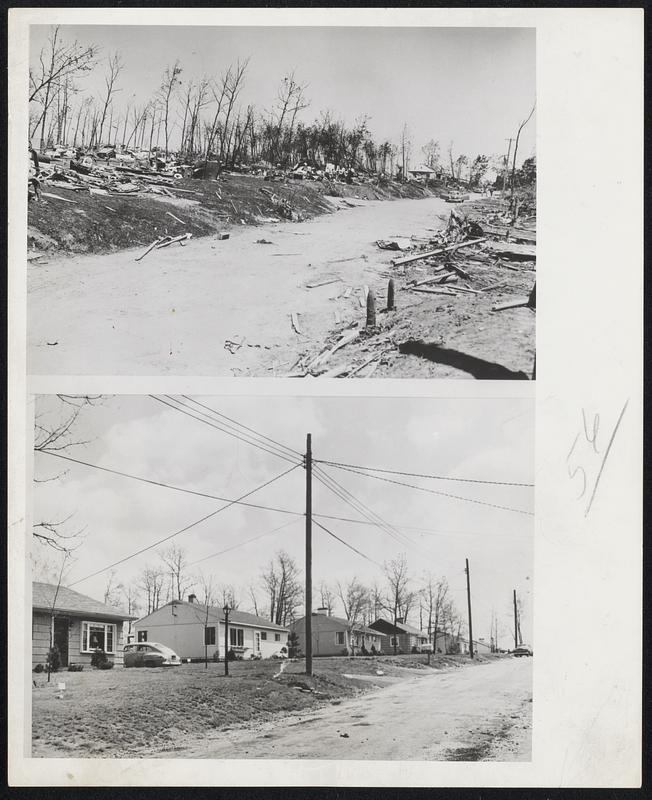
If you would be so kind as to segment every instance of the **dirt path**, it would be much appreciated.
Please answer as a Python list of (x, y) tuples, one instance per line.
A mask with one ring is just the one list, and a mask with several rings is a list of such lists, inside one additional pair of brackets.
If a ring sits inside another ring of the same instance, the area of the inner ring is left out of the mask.
[(390, 760), (526, 761), (531, 758), (532, 663), (530, 659), (507, 659), (441, 673), (423, 675), (410, 680), (397, 682), (373, 693), (317, 711), (258, 726), (255, 730), (250, 729), (221, 732), (212, 737), (176, 750), (175, 757), (208, 758), (288, 758)]
[[(363, 319), (358, 293), (365, 284), (383, 294), (388, 279), (378, 274), (386, 270), (393, 253), (377, 249), (375, 239), (401, 234), (426, 236), (442, 224), (436, 215), (450, 210), (442, 199), (430, 198), (420, 200), (356, 201), (359, 205), (300, 224), (283, 223), (233, 229), (227, 241), (210, 237), (154, 251), (137, 263), (133, 258), (143, 252), (142, 248), (107, 255), (48, 258), (44, 264), (31, 263), (28, 270), (28, 371), (33, 374), (106, 374), (283, 375), (309, 345), (320, 346), (332, 328)], [(301, 334), (293, 330), (290, 314), (297, 313)], [(235, 353), (224, 347), (228, 341), (239, 343), (245, 342)], [(305, 285), (331, 279), (337, 282), (311, 289)], [(274, 244), (257, 244), (261, 238)]]

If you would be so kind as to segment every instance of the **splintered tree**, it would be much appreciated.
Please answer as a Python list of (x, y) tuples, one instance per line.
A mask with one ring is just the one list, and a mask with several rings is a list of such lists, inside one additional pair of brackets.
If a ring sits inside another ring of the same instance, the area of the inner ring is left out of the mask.
[(307, 88), (307, 84), (301, 84), (296, 80), (294, 70), (282, 79), (278, 90), (275, 108), (271, 116), (274, 129), (273, 138), (270, 155), (273, 161), (287, 162), (290, 157), (295, 123), (298, 112), (308, 107), (309, 103), (303, 94)]
[[(116, 82), (124, 66), (119, 53), (116, 52), (107, 60), (108, 70), (104, 77), (105, 91), (99, 125), (96, 136), (96, 143), (101, 147), (104, 127), (108, 110), (112, 103), (113, 95), (120, 90), (116, 89)], [(112, 131), (109, 129), (109, 139), (108, 144), (111, 144), (111, 137)]]
[(169, 138), (170, 128), (169, 121), (171, 100), (180, 82), (180, 75), (182, 70), (177, 59), (172, 67), (168, 65), (164, 73), (161, 85), (158, 91), (157, 98), (162, 110), (162, 114), (164, 130), (165, 152), (165, 157), (167, 162), (169, 147)]
[(412, 146), (410, 136), (410, 132), (407, 124), (404, 124), (401, 134), (400, 147), (402, 160), (401, 165), (402, 175), (402, 179), (406, 181), (409, 165), (409, 160)]
[(526, 119), (521, 122), (518, 129), (514, 147), (510, 182), (511, 194), (512, 200), (514, 196), (515, 183), (516, 161), (520, 137), (522, 131), (529, 122), (533, 115), (536, 107), (536, 103), (534, 103), (530, 112)]
[(92, 69), (97, 58), (98, 48), (94, 45), (83, 46), (76, 40), (70, 44), (66, 43), (61, 35), (60, 27), (56, 26), (52, 30), (48, 43), (40, 52), (38, 67), (29, 71), (29, 102), (40, 105), (40, 113), (35, 114), (29, 131), (32, 137), (40, 124), (40, 150), (44, 149), (46, 144), (45, 134), (48, 111), (59, 92), (66, 82)]
[(300, 572), (294, 560), (282, 550), (277, 552), (275, 557), (262, 575), (261, 579), (268, 596), (269, 619), (276, 624), (284, 626), (295, 618), (296, 612), (302, 602), (303, 587), (300, 581)]

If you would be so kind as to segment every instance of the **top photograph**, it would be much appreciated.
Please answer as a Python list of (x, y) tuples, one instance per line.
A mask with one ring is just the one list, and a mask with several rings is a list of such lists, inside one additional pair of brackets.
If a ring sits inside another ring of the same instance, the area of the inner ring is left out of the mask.
[(534, 380), (536, 376), (536, 45), (534, 28), (31, 25), (29, 39), (27, 183), (27, 367), (32, 375), (212, 376), (221, 377)]

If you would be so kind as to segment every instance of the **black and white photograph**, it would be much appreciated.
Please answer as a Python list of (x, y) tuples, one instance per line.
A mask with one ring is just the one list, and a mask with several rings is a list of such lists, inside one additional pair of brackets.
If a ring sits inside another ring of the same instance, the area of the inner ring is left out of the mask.
[(528, 761), (532, 754), (534, 399), (222, 397), (161, 396), (74, 397), (38, 396), (35, 405), (32, 640), (32, 756), (94, 758), (336, 759), (390, 761)]
[(29, 40), (28, 369), (33, 374), (171, 375), (287, 377), (534, 379), (535, 375), (536, 151), (535, 29), (531, 28), (191, 27), (33, 25)]
[(638, 788), (642, 781), (643, 135), (643, 16), (639, 8), (18, 8), (8, 11), (8, 354), (7, 705), (8, 785), (70, 791), (90, 787), (339, 788), (423, 789)]

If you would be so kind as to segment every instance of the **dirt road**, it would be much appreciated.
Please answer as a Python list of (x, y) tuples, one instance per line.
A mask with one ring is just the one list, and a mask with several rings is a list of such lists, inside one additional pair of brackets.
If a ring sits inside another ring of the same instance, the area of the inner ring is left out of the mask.
[[(150, 252), (142, 261), (134, 261), (143, 248), (110, 254), (46, 259), (46, 264), (31, 263), (28, 270), (28, 371), (33, 374), (165, 374), (282, 376), (287, 373), (299, 354), (312, 346), (319, 347), (331, 330), (364, 318), (359, 296), (364, 285), (376, 290), (378, 298), (384, 296), (391, 252), (378, 250), (374, 240), (395, 235), (426, 237), (443, 224), (437, 215), (451, 210), (441, 198), (418, 200), (374, 201), (355, 200), (360, 205), (302, 223), (282, 223), (233, 229), (227, 241), (210, 237)], [(296, 312), (301, 334), (294, 331), (290, 316)], [(312, 289), (306, 286), (326, 280), (336, 281)]]
[[(410, 680), (397, 682), (373, 693), (317, 711), (262, 725), (255, 729), (224, 731), (175, 753), (175, 757), (212, 758), (277, 758), (383, 760), (525, 761), (531, 758), (532, 659), (504, 659), (441, 673), (421, 675)], [(392, 679), (378, 678), (378, 682), (392, 683)]]

